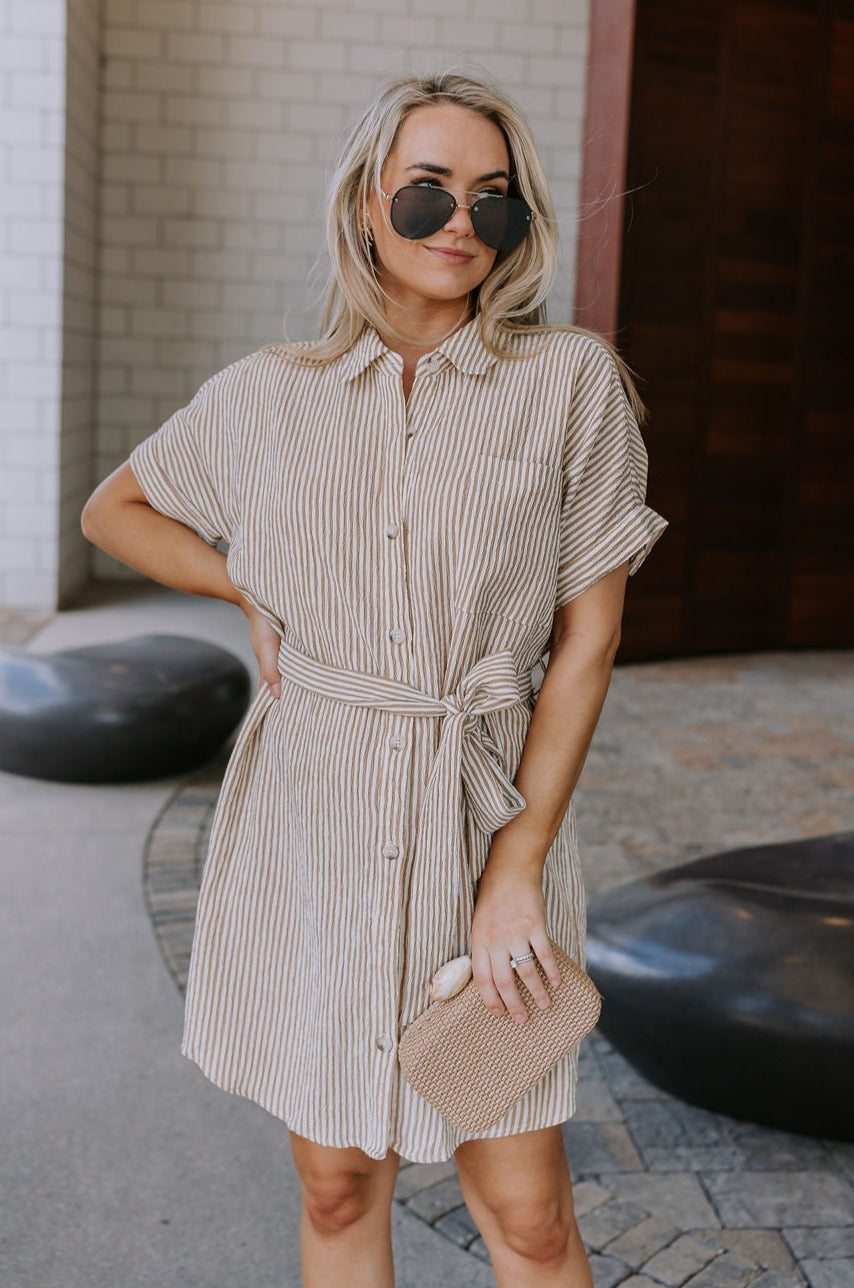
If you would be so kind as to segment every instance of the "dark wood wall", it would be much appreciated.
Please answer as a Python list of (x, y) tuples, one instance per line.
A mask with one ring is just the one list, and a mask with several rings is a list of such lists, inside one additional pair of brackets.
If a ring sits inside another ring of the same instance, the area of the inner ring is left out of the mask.
[(652, 415), (644, 430), (651, 457), (649, 500), (671, 523), (628, 592), (622, 659), (723, 651), (854, 645), (854, 372), (854, 4), (835, 0), (637, 0), (629, 107), (622, 259), (615, 341), (642, 379), (638, 385)]

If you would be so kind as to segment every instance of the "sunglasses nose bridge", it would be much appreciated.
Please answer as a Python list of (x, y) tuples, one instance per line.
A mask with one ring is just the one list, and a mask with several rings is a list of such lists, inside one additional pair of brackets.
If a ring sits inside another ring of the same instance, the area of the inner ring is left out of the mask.
[(454, 197), (454, 207), (447, 219), (441, 227), (446, 227), (450, 225), (460, 211), (465, 212), (469, 226), (474, 233), (474, 228), (471, 217), (472, 205), (467, 205), (460, 203)]

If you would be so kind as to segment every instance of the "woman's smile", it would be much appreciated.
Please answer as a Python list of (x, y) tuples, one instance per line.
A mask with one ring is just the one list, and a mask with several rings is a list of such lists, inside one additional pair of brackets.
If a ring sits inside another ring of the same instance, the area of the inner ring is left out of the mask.
[(473, 254), (454, 248), (439, 246), (426, 246), (423, 248), (444, 262), (452, 266), (465, 266), (474, 258)]

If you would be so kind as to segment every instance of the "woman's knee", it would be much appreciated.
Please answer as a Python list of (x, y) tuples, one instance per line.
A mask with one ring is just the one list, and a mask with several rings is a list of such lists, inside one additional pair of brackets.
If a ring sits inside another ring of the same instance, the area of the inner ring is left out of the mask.
[(399, 1157), (390, 1150), (382, 1160), (372, 1159), (357, 1148), (339, 1149), (316, 1144), (291, 1132), (291, 1149), (301, 1186), (304, 1214), (317, 1232), (331, 1234), (340, 1233), (383, 1205), (389, 1209), (399, 1164)]
[(377, 1200), (376, 1187), (366, 1175), (349, 1171), (308, 1175), (302, 1181), (304, 1213), (317, 1232), (332, 1235), (339, 1233), (361, 1220), (368, 1214)]
[(456, 1154), (459, 1173), (467, 1203), (488, 1244), (502, 1245), (522, 1257), (541, 1264), (558, 1263), (567, 1255), (570, 1244), (580, 1239), (575, 1219), (571, 1180), (560, 1127), (537, 1130), (505, 1138), (474, 1140), (461, 1144)]
[(577, 1234), (573, 1214), (557, 1201), (545, 1200), (532, 1202), (524, 1201), (501, 1206), (493, 1213), (503, 1241), (509, 1249), (521, 1257), (533, 1262), (547, 1264), (561, 1261), (565, 1256), (570, 1242)]

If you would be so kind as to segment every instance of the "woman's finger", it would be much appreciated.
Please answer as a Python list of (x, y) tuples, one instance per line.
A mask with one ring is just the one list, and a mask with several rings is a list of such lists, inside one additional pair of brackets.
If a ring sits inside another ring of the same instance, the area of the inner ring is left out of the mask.
[(278, 644), (265, 641), (260, 651), (259, 663), (262, 676), (264, 680), (277, 697), (281, 694), (281, 677), (278, 667)]
[(544, 928), (539, 928), (530, 935), (531, 947), (535, 953), (545, 972), (551, 986), (555, 989), (560, 983), (562, 978), (559, 966), (552, 949), (551, 942)]
[(492, 960), (493, 976), (499, 993), (514, 1021), (520, 1023), (527, 1020), (527, 1009), (518, 990), (513, 969), (509, 964), (510, 954), (506, 951), (494, 953)]
[(273, 695), (278, 698), (281, 693), (281, 678), (278, 667), (278, 657), (281, 641), (281, 637), (272, 624), (254, 608), (250, 608), (248, 614), (250, 621), (250, 640), (258, 665), (262, 683), (266, 685)]
[(501, 997), (495, 986), (489, 952), (484, 948), (473, 947), (472, 954), (472, 973), (474, 981), (485, 1007), (493, 1014), (499, 1016), (505, 1014), (505, 1007)]
[[(550, 1003), (549, 995), (544, 985), (542, 977), (537, 967), (536, 960), (532, 959), (519, 965), (515, 968), (516, 974), (523, 982), (533, 998), (536, 1005), (541, 1008), (547, 1008)], [(524, 956), (530, 949), (526, 950), (513, 956)]]

